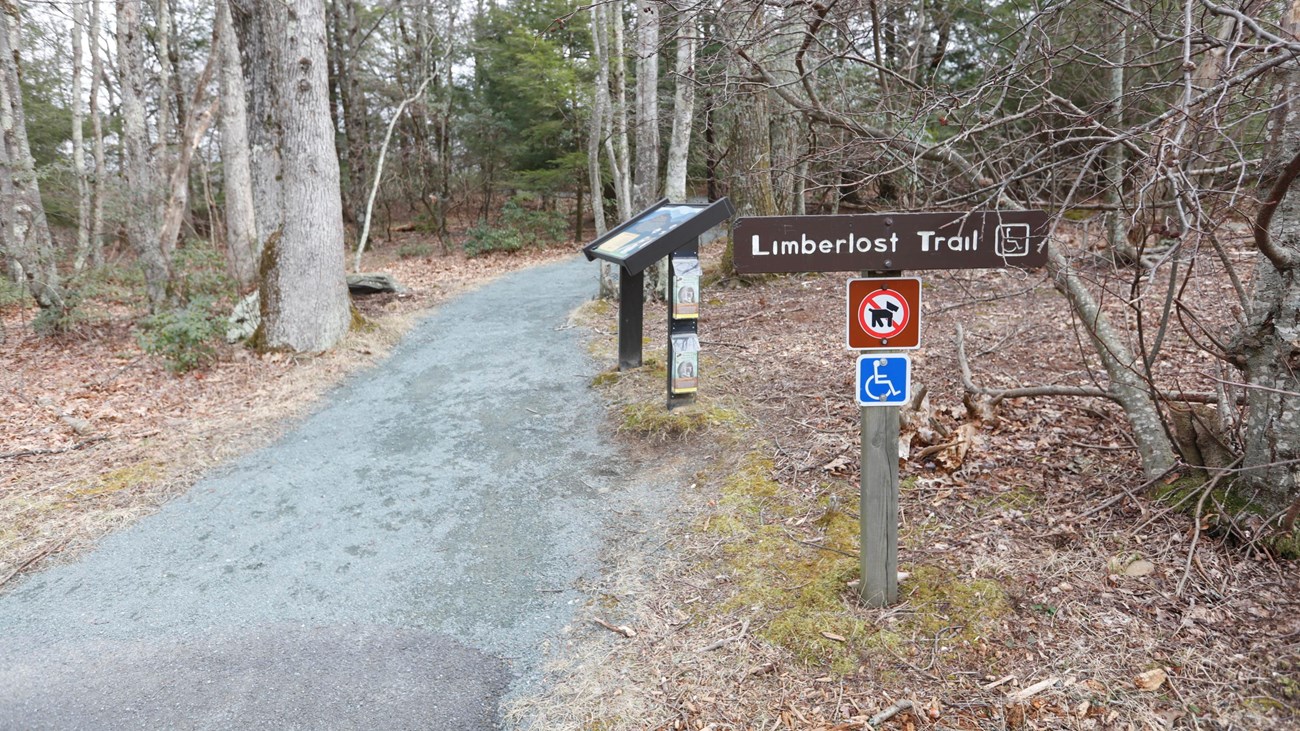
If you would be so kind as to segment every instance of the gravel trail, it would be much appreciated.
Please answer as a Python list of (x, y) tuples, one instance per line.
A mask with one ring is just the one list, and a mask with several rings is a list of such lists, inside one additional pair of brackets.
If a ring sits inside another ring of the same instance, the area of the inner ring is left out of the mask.
[(31, 575), (0, 595), (0, 729), (286, 728), (497, 729), (502, 695), (535, 672), (543, 644), (569, 620), (583, 597), (574, 586), (598, 573), (601, 542), (611, 538), (613, 510), (629, 490), (652, 490), (608, 438), (601, 405), (588, 385), (595, 368), (566, 317), (594, 288), (592, 265), (576, 259), (515, 273), (446, 304), (409, 334), (390, 359), (328, 395), (320, 409), (271, 447), (251, 453), (211, 474), (158, 513), (105, 540), (84, 560)]

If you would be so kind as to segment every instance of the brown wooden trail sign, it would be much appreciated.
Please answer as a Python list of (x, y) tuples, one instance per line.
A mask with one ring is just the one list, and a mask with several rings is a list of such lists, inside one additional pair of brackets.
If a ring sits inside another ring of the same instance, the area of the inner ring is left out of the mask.
[[(969, 269), (1043, 266), (1047, 260), (1048, 214), (1042, 211), (978, 211), (816, 216), (749, 217), (737, 219), (733, 231), (734, 268), (739, 274), (818, 272), (886, 272), (895, 279), (854, 280), (847, 285), (848, 322), (847, 344), (850, 349), (873, 349), (872, 362), (908, 361), (905, 356), (886, 356), (876, 348), (913, 348), (919, 346), (920, 310), (920, 280), (897, 278), (902, 270)], [(899, 406), (872, 404), (861, 407), (860, 562), (859, 596), (869, 606), (885, 606), (897, 602), (898, 456)], [(896, 395), (891, 377), (888, 395)], [(859, 361), (859, 391), (863, 380)], [(879, 399), (882, 390), (867, 395)]]
[(1045, 265), (1047, 257), (1048, 214), (1042, 211), (985, 211), (977, 212), (938, 212), (847, 215), (748, 217), (737, 219), (733, 231), (735, 271), (741, 274), (891, 270), (962, 269), (1020, 267), (1027, 268)]

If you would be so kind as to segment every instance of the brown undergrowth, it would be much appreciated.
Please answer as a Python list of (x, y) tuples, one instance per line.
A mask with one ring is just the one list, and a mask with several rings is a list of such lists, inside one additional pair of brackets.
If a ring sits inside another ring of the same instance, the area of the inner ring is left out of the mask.
[[(747, 283), (725, 281), (704, 293), (700, 414), (723, 410), (729, 417), (685, 428), (663, 409), (663, 326), (656, 306), (647, 310), (647, 368), (630, 373), (605, 372), (592, 383), (609, 399), (611, 417), (634, 442), (691, 453), (700, 467), (683, 495), (667, 547), (653, 558), (611, 548), (608, 575), (553, 657), (544, 692), (515, 702), (510, 717), (532, 729), (631, 729), (865, 729), (917, 729), (1282, 729), (1300, 726), (1300, 590), (1295, 567), (1251, 546), (1207, 537), (1186, 513), (1166, 506), (1144, 483), (1119, 410), (1101, 399), (1046, 398), (965, 404), (952, 333), (963, 323), (976, 381), (986, 386), (1089, 385), (1098, 369), (1059, 295), (1042, 272), (937, 272), (924, 275), (924, 347), (913, 355), (923, 395), (904, 416), (900, 545), (900, 601), (889, 609), (868, 609), (856, 600), (858, 409), (852, 399), (854, 354), (844, 351), (843, 275), (797, 275)], [(600, 363), (614, 363), (614, 311), (597, 302), (577, 313)], [(1204, 387), (1205, 357), (1173, 336), (1168, 346), (1182, 388)], [(1225, 282), (1202, 276), (1191, 285), (1208, 298)], [(611, 632), (595, 620), (633, 631), (632, 637)]]
[[(437, 255), (438, 248), (418, 235), (407, 235), (366, 255), (365, 270), (390, 272), (411, 291), (403, 296), (379, 295), (353, 299), (371, 326), (357, 329), (333, 350), (320, 356), (256, 355), (244, 347), (220, 346), (217, 361), (210, 367), (179, 375), (169, 372), (160, 358), (143, 353), (135, 335), (142, 299), (129, 285), (114, 286), (98, 299), (82, 303), (87, 319), (62, 336), (38, 336), (30, 328), (35, 309), (12, 307), (2, 310), (5, 337), (0, 339), (0, 539), (0, 585), (22, 572), (77, 556), (104, 535), (149, 514), (218, 463), (269, 443), (312, 407), (322, 393), (353, 372), (378, 362), (422, 315), (445, 300), (511, 270), (573, 254), (569, 248), (467, 258), (459, 254)], [(413, 246), (424, 256), (409, 256)]]

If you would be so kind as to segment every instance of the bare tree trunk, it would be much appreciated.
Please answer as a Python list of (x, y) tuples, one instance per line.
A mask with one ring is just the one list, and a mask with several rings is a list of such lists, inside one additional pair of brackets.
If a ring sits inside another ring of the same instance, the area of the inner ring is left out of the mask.
[[(1126, 162), (1126, 147), (1121, 144), (1113, 144), (1106, 150), (1106, 190), (1105, 201), (1113, 209), (1107, 213), (1107, 239), (1112, 252), (1123, 260), (1136, 263), (1139, 253), (1127, 240), (1128, 225), (1123, 210), (1124, 169)], [(1117, 21), (1115, 46), (1111, 60), (1112, 65), (1108, 74), (1108, 90), (1112, 101), (1109, 122), (1113, 129), (1122, 129), (1128, 44), (1127, 15), (1119, 15)], [(1127, 8), (1129, 0), (1121, 0), (1122, 7)]]
[(212, 36), (212, 48), (205, 66), (195, 84), (194, 96), (191, 104), (185, 106), (188, 111), (181, 130), (178, 150), (168, 174), (168, 196), (163, 209), (159, 237), (161, 248), (169, 262), (176, 247), (181, 226), (189, 209), (189, 172), (194, 151), (210, 125), (219, 97), (205, 103), (206, 90), (218, 60), (222, 40), (218, 24)]
[(679, 15), (675, 69), (675, 84), (673, 126), (667, 156), (667, 166), (665, 178), (665, 194), (671, 201), (686, 202), (687, 167), (691, 134), (694, 118), (695, 96), (695, 45), (696, 41), (695, 14), (690, 10), (682, 10)]
[[(166, 299), (171, 269), (159, 242), (159, 182), (158, 169), (149, 148), (144, 99), (145, 94), (144, 30), (141, 24), (141, 0), (116, 0), (117, 24), (118, 68), (122, 123), (123, 171), (126, 187), (126, 203), (125, 212), (127, 237), (144, 269), (147, 292), (152, 308), (158, 309)], [(160, 120), (164, 119), (165, 103), (161, 103), (159, 114)], [(160, 131), (159, 149), (162, 144)]]
[(89, 261), (93, 265), (101, 265), (103, 256), (103, 227), (104, 189), (107, 173), (103, 131), (103, 122), (99, 99), (104, 72), (102, 56), (99, 45), (101, 33), (101, 0), (90, 0), (89, 43), (91, 58), (91, 80), (89, 106), (92, 128), (92, 141), (94, 161), (94, 169), (92, 185), (92, 208), (91, 212)]
[(587, 148), (589, 181), (592, 192), (591, 202), (597, 237), (603, 235), (607, 230), (603, 201), (603, 183), (601, 169), (600, 153), (607, 123), (609, 104), (609, 62), (606, 47), (607, 26), (605, 20), (605, 6), (597, 4), (592, 8), (593, 52), (592, 61), (596, 68), (596, 74), (588, 132)]
[(73, 166), (77, 180), (78, 204), (77, 236), (74, 254), (73, 270), (78, 273), (83, 270), (89, 255), (91, 232), (91, 215), (89, 175), (86, 166), (83, 133), (84, 118), (82, 105), (83, 93), (83, 26), (85, 22), (85, 6), (80, 2), (75, 2), (73, 6), (72, 29), (72, 92), (70, 101), (72, 109), (72, 140)]
[(361, 272), (362, 258), (367, 242), (371, 225), (374, 202), (381, 184), (386, 157), (395, 127), (402, 116), (407, 106), (423, 97), (425, 90), (434, 77), (428, 76), (422, 81), (414, 94), (402, 101), (390, 121), (376, 161), (374, 179), (368, 196), (364, 213), (363, 226), (358, 238), (354, 264), (354, 271)]
[(638, 18), (636, 52), (637, 61), (636, 66), (636, 160), (633, 187), (633, 208), (638, 211), (657, 199), (659, 192), (659, 145), (658, 64), (660, 20), (659, 4), (653, 0), (637, 0)]
[[(608, 10), (604, 5), (598, 4), (592, 7), (593, 59), (596, 70), (591, 117), (588, 133), (588, 170), (591, 192), (591, 206), (595, 222), (597, 237), (604, 235), (608, 229), (604, 207), (604, 188), (600, 152), (603, 145), (607, 150), (616, 188), (619, 184), (611, 130), (611, 126), (609, 27), (606, 15)], [(618, 270), (614, 264), (602, 260), (599, 264), (598, 296), (603, 299), (617, 298), (618, 289)]]
[(283, 213), (281, 185), (281, 152), (279, 148), (280, 124), (274, 112), (275, 85), (265, 61), (270, 52), (267, 48), (266, 30), (255, 17), (259, 3), (255, 0), (229, 0), (232, 18), (240, 45), (241, 62), (248, 102), (250, 164), (256, 232), (256, 251), (262, 251), (270, 237), (281, 229)]
[[(1287, 509), (1293, 521), (1300, 501), (1300, 376), (1295, 365), (1300, 361), (1300, 186), (1295, 185), (1300, 173), (1300, 69), (1289, 63), (1277, 88), (1279, 103), (1271, 123), (1275, 147), (1264, 179), (1268, 188), (1255, 228), (1256, 243), (1262, 254), (1255, 267), (1254, 288), (1246, 325), (1234, 343), (1234, 356), (1245, 374), (1247, 410), (1241, 485), (1247, 488), (1245, 494), (1270, 514)], [(1300, 0), (1291, 1), (1284, 27), (1293, 34), (1300, 26)]]
[(630, 219), (633, 211), (631, 163), (630, 159), (626, 73), (626, 52), (624, 40), (624, 24), (621, 1), (607, 7), (609, 28), (612, 33), (610, 54), (614, 95), (613, 104), (613, 134), (612, 138), (613, 152), (610, 156), (615, 183), (618, 212), (620, 222)]
[(326, 31), (323, 4), (310, 0), (291, 0), (283, 3), (250, 3), (260, 35), (249, 47), (259, 50), (257, 61), (268, 73), (268, 116), (258, 116), (255, 123), (277, 131), (281, 173), (280, 198), (283, 208), (276, 220), (280, 228), (265, 243), (261, 264), (261, 326), (256, 339), (262, 347), (314, 353), (331, 348), (347, 333), (351, 319), (345, 275), (343, 225), (338, 164), (328, 106)]
[(260, 241), (257, 235), (252, 180), (246, 99), (242, 65), (228, 0), (219, 0), (216, 10), (220, 49), (221, 147), (225, 196), (225, 214), (227, 255), (241, 291), (251, 290), (257, 280), (257, 260), (260, 254)]
[[(637, 59), (636, 70), (636, 114), (635, 176), (633, 182), (633, 211), (644, 209), (659, 198), (660, 185), (659, 176), (660, 148), (658, 87), (659, 67), (660, 8), (658, 0), (637, 0), (638, 18), (636, 52)], [(666, 295), (667, 279), (667, 260), (663, 259), (645, 271), (644, 284), (647, 297)]]
[(1057, 287), (1068, 299), (1090, 337), (1110, 380), (1108, 391), (1122, 407), (1133, 429), (1134, 440), (1147, 478), (1155, 478), (1173, 465), (1173, 448), (1158, 407), (1152, 397), (1153, 389), (1139, 374), (1140, 364), (1120, 334), (1113, 329), (1108, 318), (1085, 285), (1071, 269), (1065, 257), (1052, 245), (1048, 250), (1049, 255), (1048, 268), (1055, 278)]
[(0, 2), (0, 250), (20, 266), (30, 292), (42, 310), (62, 309), (66, 306), (60, 288), (52, 243), (28, 141), (22, 99), (19, 63), (19, 17), (16, 9)]
[(340, 69), (340, 88), (349, 161), (348, 179), (345, 198), (349, 201), (349, 218), (358, 223), (362, 220), (366, 186), (369, 175), (367, 148), (369, 139), (366, 103), (355, 66), (361, 42), (360, 27), (355, 0), (342, 0), (347, 41), (344, 47), (344, 61)]
[(156, 143), (157, 151), (155, 157), (159, 160), (165, 160), (168, 153), (168, 131), (174, 128), (173, 122), (174, 116), (172, 90), (173, 67), (170, 62), (170, 0), (156, 0), (154, 8), (155, 16), (154, 38), (157, 48), (157, 58), (159, 67), (158, 84), (158, 117), (156, 125), (157, 136)]

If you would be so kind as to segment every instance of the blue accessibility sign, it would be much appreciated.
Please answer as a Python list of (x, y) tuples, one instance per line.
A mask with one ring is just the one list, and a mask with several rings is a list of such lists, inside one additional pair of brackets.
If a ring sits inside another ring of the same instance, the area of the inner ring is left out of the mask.
[(857, 402), (863, 406), (898, 406), (907, 402), (910, 389), (910, 357), (904, 354), (894, 355), (864, 355), (859, 357), (857, 363)]

